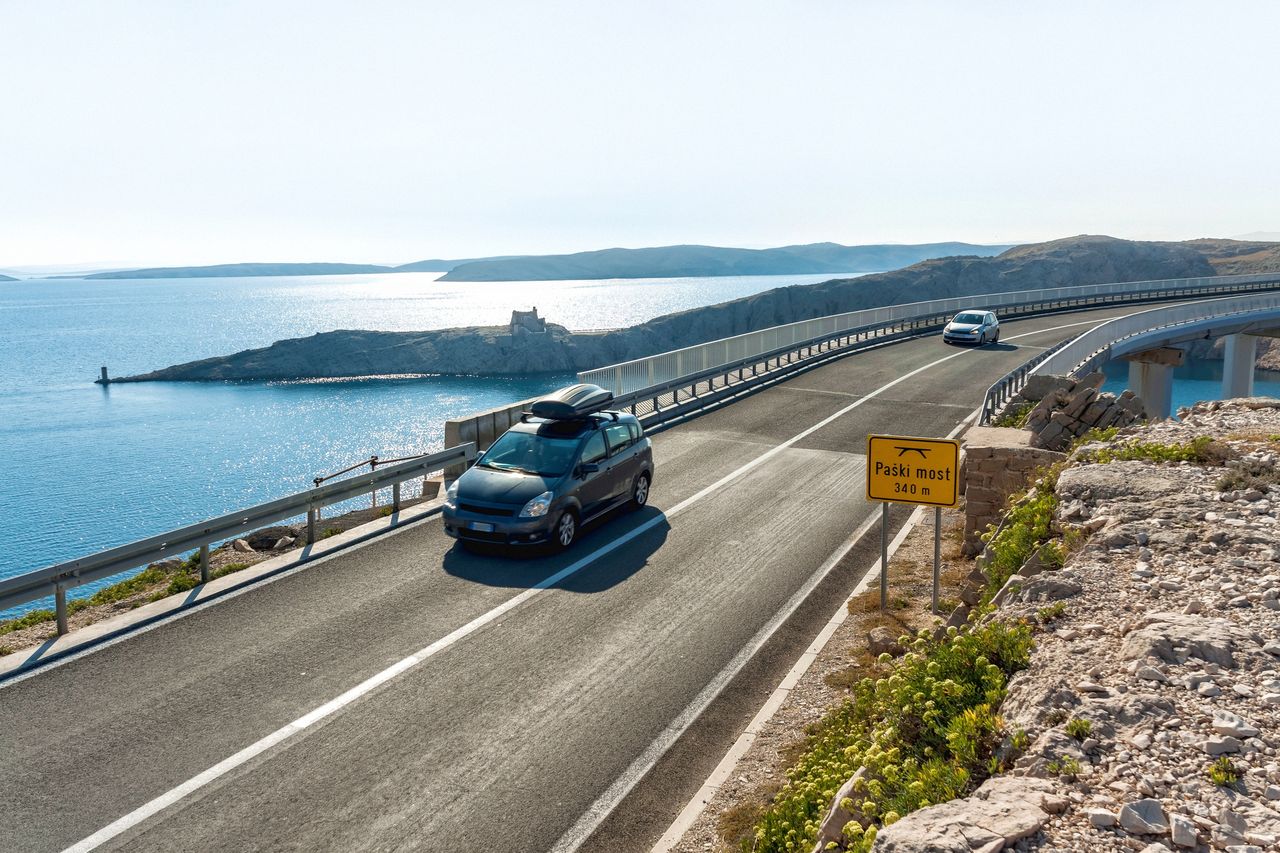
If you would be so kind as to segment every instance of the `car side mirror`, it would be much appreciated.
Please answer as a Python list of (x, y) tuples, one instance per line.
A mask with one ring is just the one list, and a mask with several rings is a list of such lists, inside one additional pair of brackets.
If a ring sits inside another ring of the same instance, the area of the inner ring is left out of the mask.
[(596, 473), (599, 471), (599, 465), (592, 463), (583, 463), (579, 465), (578, 470), (579, 476), (584, 476)]

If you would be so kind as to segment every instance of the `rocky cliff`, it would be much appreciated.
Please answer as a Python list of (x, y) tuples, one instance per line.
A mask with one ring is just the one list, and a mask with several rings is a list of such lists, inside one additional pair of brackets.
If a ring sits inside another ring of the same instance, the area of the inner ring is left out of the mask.
[(499, 375), (587, 369), (795, 321), (890, 304), (959, 296), (1107, 282), (1214, 275), (1214, 269), (1202, 253), (1188, 245), (1134, 242), (1099, 236), (1084, 236), (1013, 248), (995, 257), (953, 257), (930, 260), (890, 273), (770, 290), (749, 297), (660, 317), (633, 327), (604, 334), (576, 334), (550, 323), (547, 334), (510, 336), (497, 327), (412, 332), (338, 331), (277, 342), (269, 347), (196, 361), (117, 381), (247, 379), (257, 380), (399, 374), (452, 374)]

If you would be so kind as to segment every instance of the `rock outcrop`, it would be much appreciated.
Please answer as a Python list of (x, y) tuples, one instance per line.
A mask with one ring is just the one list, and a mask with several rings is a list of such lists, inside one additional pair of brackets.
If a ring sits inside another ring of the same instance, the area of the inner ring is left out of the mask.
[(1037, 447), (1058, 451), (1066, 449), (1076, 439), (1095, 429), (1126, 427), (1146, 417), (1145, 406), (1129, 389), (1118, 396), (1099, 390), (1106, 378), (1100, 373), (1094, 373), (1077, 380), (1066, 377), (1035, 375), (1029, 377), (1023, 389), (1013, 396), (996, 418), (999, 423), (1006, 414), (1011, 417), (1021, 412), (1025, 414), (1025, 428), (1033, 434), (1032, 444)]
[(471, 328), (418, 332), (335, 331), (278, 342), (264, 348), (195, 361), (112, 382), (158, 380), (270, 380), (327, 377), (441, 374), (503, 375), (584, 370), (782, 324), (883, 305), (959, 296), (1107, 282), (1213, 275), (1213, 269), (1198, 251), (1175, 244), (1142, 243), (1105, 237), (1078, 237), (1011, 249), (996, 257), (953, 257), (930, 260), (894, 272), (770, 290), (749, 297), (660, 317), (637, 326), (602, 334), (573, 334), (563, 327), (548, 322), (546, 335), (511, 336), (504, 327)]

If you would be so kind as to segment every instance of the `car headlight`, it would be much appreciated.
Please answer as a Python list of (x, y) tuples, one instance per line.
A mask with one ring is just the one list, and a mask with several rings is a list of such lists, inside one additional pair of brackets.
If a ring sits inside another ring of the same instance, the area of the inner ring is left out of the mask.
[(552, 491), (546, 491), (528, 502), (520, 512), (519, 517), (524, 518), (533, 518), (545, 516), (548, 512), (554, 496)]
[(458, 493), (458, 481), (456, 480), (446, 489), (445, 496), (445, 503), (450, 506), (456, 505)]

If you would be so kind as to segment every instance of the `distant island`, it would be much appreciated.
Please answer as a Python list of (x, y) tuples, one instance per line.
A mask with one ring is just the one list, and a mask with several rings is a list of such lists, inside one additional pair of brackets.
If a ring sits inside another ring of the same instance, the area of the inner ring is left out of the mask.
[(876, 272), (901, 268), (931, 258), (960, 255), (991, 257), (1007, 250), (1009, 245), (979, 245), (957, 242), (905, 245), (878, 245), (846, 246), (830, 242), (756, 250), (695, 245), (683, 245), (635, 249), (613, 248), (580, 253), (477, 260), (456, 266), (440, 279), (444, 281), (513, 281), (802, 274)]
[(897, 271), (807, 285), (782, 287), (727, 302), (667, 315), (628, 328), (601, 333), (575, 333), (536, 315), (516, 311), (509, 326), (402, 332), (342, 330), (275, 342), (267, 347), (190, 362), (110, 382), (161, 381), (268, 380), (426, 374), (511, 375), (584, 370), (791, 322), (885, 305), (969, 295), (1113, 282), (1192, 277), (1280, 269), (1280, 243), (1245, 243), (1223, 240), (1201, 240), (1182, 243), (1137, 242), (1100, 236), (1082, 236), (1012, 248), (995, 257), (962, 256), (931, 259)]
[(0, 275), (0, 281), (9, 282), (19, 281), (20, 279), (1, 274)]
[(89, 274), (48, 276), (57, 279), (121, 280), (134, 279), (323, 275), (417, 272), (446, 272), (440, 280), (476, 282), (711, 276), (770, 275), (872, 272), (896, 269), (931, 258), (955, 255), (994, 256), (1010, 247), (949, 242), (928, 244), (846, 246), (829, 242), (758, 250), (689, 245), (630, 249), (616, 248), (562, 255), (499, 256), (475, 259), (431, 259), (395, 266), (367, 264), (322, 263), (245, 263), (103, 271)]

